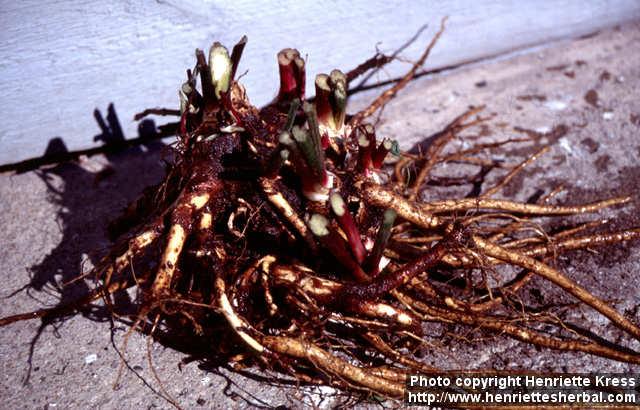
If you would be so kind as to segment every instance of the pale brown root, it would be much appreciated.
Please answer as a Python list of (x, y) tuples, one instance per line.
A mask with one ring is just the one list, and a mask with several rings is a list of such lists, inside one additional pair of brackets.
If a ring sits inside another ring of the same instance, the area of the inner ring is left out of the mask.
[(205, 231), (211, 228), (213, 220), (212, 215), (210, 212), (203, 212), (201, 216), (198, 228), (202, 231)]
[(295, 286), (307, 294), (317, 299), (329, 297), (342, 289), (342, 284), (334, 281), (310, 274), (312, 271), (304, 266), (298, 265), (291, 266), (277, 265), (270, 270), (270, 275), (275, 285), (286, 286), (286, 287)]
[(495, 213), (484, 214), (480, 214), (473, 216), (469, 216), (464, 219), (464, 224), (468, 226), (476, 222), (491, 220), (499, 220), (504, 219), (511, 220), (510, 224), (502, 227), (498, 228), (500, 233), (504, 233), (512, 231), (520, 226), (527, 225), (531, 225), (540, 226), (532, 222), (525, 218), (519, 217), (509, 213), (493, 212)]
[[(471, 303), (464, 301), (448, 295), (444, 294), (430, 284), (427, 275), (423, 277), (415, 277), (410, 280), (407, 287), (421, 294), (422, 298), (426, 298), (434, 300), (440, 300), (447, 306), (454, 309), (469, 312), (483, 312), (493, 307), (498, 304), (502, 303), (503, 299), (501, 296), (494, 297), (485, 302)], [(514, 293), (528, 281), (529, 277), (527, 276), (524, 280), (521, 278), (506, 287), (501, 287), (490, 292)]]
[(405, 382), (408, 375), (404, 369), (396, 368), (390, 366), (386, 366), (382, 365), (384, 366), (372, 367), (367, 369), (372, 375), (385, 378), (386, 379), (393, 382)]
[(405, 327), (411, 327), (416, 325), (416, 322), (412, 316), (407, 313), (388, 304), (379, 302), (370, 302), (366, 301), (358, 304), (358, 312), (372, 318), (381, 319)]
[(410, 288), (414, 289), (419, 292), (425, 297), (436, 299), (441, 297), (440, 293), (432, 286), (428, 280), (427, 274), (422, 276), (412, 278), (407, 285), (411, 287)]
[[(448, 162), (461, 163), (465, 163), (482, 167), (488, 167), (503, 168), (508, 167), (508, 165), (498, 161), (491, 159), (486, 159), (466, 156), (462, 156), (454, 160)], [(472, 181), (466, 181), (470, 183)]]
[(482, 110), (485, 106), (480, 106), (469, 110), (458, 117), (448, 125), (432, 143), (427, 151), (423, 156), (426, 160), (419, 173), (410, 190), (409, 200), (414, 200), (417, 196), (421, 187), (433, 168), (440, 160), (439, 155), (444, 148), (456, 135), (459, 131), (471, 125), (463, 123), (466, 119)]
[(152, 289), (153, 294), (157, 295), (161, 295), (164, 291), (170, 287), (171, 281), (183, 246), (186, 239), (186, 232), (184, 227), (179, 224), (174, 224), (169, 231), (166, 247), (161, 259), (158, 271)]
[(505, 248), (514, 249), (520, 249), (527, 245), (536, 245), (545, 242), (545, 238), (541, 237), (526, 237), (528, 238), (523, 238), (503, 243), (499, 244)]
[(260, 281), (264, 294), (265, 301), (269, 310), (268, 311), (271, 316), (275, 315), (278, 311), (278, 307), (275, 302), (273, 296), (271, 292), (271, 287), (269, 279), (272, 264), (276, 263), (276, 258), (272, 255), (266, 255), (258, 260), (255, 266), (260, 268)]
[(609, 222), (607, 219), (602, 219), (595, 221), (587, 222), (573, 228), (567, 229), (557, 233), (553, 235), (553, 239), (556, 240), (567, 237), (571, 236), (577, 233), (585, 230), (603, 225)]
[(481, 315), (477, 313), (470, 314), (433, 307), (414, 299), (407, 295), (394, 290), (397, 297), (424, 314), (423, 320), (463, 324), (493, 330), (524, 342), (556, 350), (571, 351), (578, 351), (629, 363), (640, 364), (640, 353), (617, 350), (597, 343), (590, 343), (577, 340), (562, 340), (542, 335), (535, 331), (518, 326), (495, 317)]
[(160, 235), (160, 228), (161, 224), (154, 224), (152, 228), (145, 230), (128, 241), (128, 247), (126, 251), (120, 255), (115, 257), (111, 254), (103, 258), (95, 269), (81, 275), (63, 284), (65, 286), (81, 280), (91, 275), (96, 275), (96, 279), (102, 280), (104, 287), (109, 285), (114, 272), (122, 272), (140, 252), (155, 241)]
[(632, 198), (628, 196), (613, 198), (584, 205), (572, 206), (541, 205), (521, 203), (507, 200), (480, 198), (465, 198), (432, 202), (419, 204), (417, 207), (419, 212), (434, 213), (448, 213), (457, 211), (478, 210), (497, 210), (511, 212), (518, 214), (541, 215), (569, 215), (595, 212), (605, 208), (628, 203)]
[(365, 184), (362, 190), (365, 202), (378, 207), (385, 208), (390, 208), (397, 212), (400, 217), (421, 227), (426, 228), (435, 228), (440, 226), (444, 223), (440, 218), (427, 211), (423, 211), (420, 205), (410, 202), (398, 195), (375, 184)]
[(450, 296), (443, 294), (430, 284), (427, 278), (413, 278), (409, 283), (409, 288), (420, 293), (423, 298), (428, 298), (442, 301), (445, 305), (454, 309), (467, 312), (470, 311), (481, 312), (502, 302), (502, 298), (500, 297), (494, 298), (489, 301), (475, 304), (466, 302)]
[[(522, 222), (526, 221), (526, 219), (521, 219), (509, 214), (504, 214), (509, 218), (513, 218), (516, 220), (505, 227), (503, 231), (490, 237), (489, 236), (489, 240), (494, 243), (503, 238), (508, 230), (516, 226)], [(542, 197), (537, 201), (537, 204), (545, 204), (549, 202), (554, 196), (561, 192), (565, 188), (561, 185)], [(546, 233), (541, 236), (547, 237)], [(544, 232), (542, 228), (540, 229)]]
[(0, 318), (0, 327), (6, 326), (21, 321), (42, 318), (55, 318), (64, 316), (84, 307), (108, 294), (112, 294), (116, 292), (133, 286), (132, 282), (128, 280), (121, 280), (110, 283), (108, 286), (101, 286), (90, 291), (87, 295), (67, 304), (20, 314)]
[[(311, 274), (312, 271), (305, 267), (299, 265), (291, 266), (285, 266), (279, 265), (274, 267), (269, 271), (275, 285), (285, 286), (290, 289), (294, 288), (311, 297), (319, 301), (324, 301), (329, 300), (343, 290), (344, 285), (338, 282), (316, 276)], [(410, 327), (416, 325), (415, 319), (409, 314), (386, 303), (367, 301), (362, 301), (358, 306), (358, 313), (365, 315), (371, 318), (382, 320), (388, 323), (392, 323), (404, 327)]]
[[(166, 247), (161, 258), (159, 268), (152, 287), (152, 294), (158, 296), (167, 292), (170, 287), (180, 254), (187, 238), (187, 230), (184, 224), (190, 224), (190, 221), (181, 221), (174, 222), (169, 231)], [(192, 216), (194, 212), (200, 210), (206, 205), (210, 198), (210, 194), (207, 192), (195, 195), (192, 195), (189, 200), (179, 204), (174, 211), (174, 214)]]
[[(138, 235), (129, 241), (129, 246), (126, 252), (116, 258), (114, 262), (107, 267), (104, 272), (104, 278), (102, 278), (103, 288), (109, 286), (114, 272), (120, 273), (128, 266), (132, 263), (133, 259), (136, 255), (154, 242), (160, 235), (159, 229), (152, 228)], [(108, 294), (104, 294), (105, 298)]]
[(411, 187), (410, 190), (409, 200), (415, 200), (416, 196), (417, 196), (422, 185), (429, 175), (433, 168), (439, 160), (438, 156), (444, 148), (456, 135), (454, 130), (447, 127), (442, 133), (429, 147), (428, 151), (423, 155), (426, 160)]
[(545, 146), (537, 152), (515, 167), (498, 183), (494, 186), (490, 188), (479, 197), (488, 197), (496, 193), (509, 183), (515, 176), (521, 172), (528, 166), (550, 150), (550, 146)]
[(313, 250), (317, 248), (315, 241), (310, 233), (306, 223), (298, 216), (298, 214), (274, 185), (274, 181), (266, 178), (260, 178), (259, 183), (264, 193), (269, 201), (293, 227), (297, 230), (299, 234)]
[(412, 359), (394, 349), (390, 346), (378, 335), (371, 332), (366, 332), (363, 336), (373, 347), (390, 359), (400, 364), (407, 366), (415, 371), (426, 372), (431, 372), (438, 371), (439, 369), (419, 362)]
[(549, 243), (527, 248), (520, 251), (523, 255), (534, 256), (547, 255), (568, 250), (587, 248), (593, 246), (600, 246), (637, 239), (640, 239), (640, 227), (618, 232), (598, 234), (574, 238), (570, 238), (560, 241), (553, 241)]
[[(640, 228), (634, 228), (628, 230), (610, 233), (603, 233), (574, 238), (569, 238), (559, 241), (555, 240), (556, 237), (547, 239), (548, 243), (514, 249), (513, 247), (531, 242), (535, 238), (526, 238), (499, 245), (504, 248), (513, 250), (526, 256), (537, 257), (541, 256), (546, 257), (551, 256), (555, 256), (559, 253), (572, 250), (585, 249), (633, 240), (640, 239)], [(443, 257), (443, 262), (452, 267), (471, 267), (478, 266), (477, 259), (466, 249), (467, 254), (448, 254)], [(483, 255), (483, 263), (485, 266), (490, 265), (495, 265), (504, 263), (504, 261), (488, 255)], [(494, 243), (493, 237), (486, 240), (487, 242)], [(544, 240), (541, 237), (539, 243)]]
[(440, 235), (433, 235), (431, 236), (413, 237), (407, 238), (401, 237), (393, 238), (394, 242), (402, 243), (415, 244), (429, 244), (436, 241), (441, 240), (443, 237)]
[[(459, 310), (467, 312), (484, 312), (504, 302), (503, 296), (497, 296), (483, 302), (470, 303), (448, 296), (447, 295), (444, 299), (445, 304), (450, 307)], [(533, 272), (527, 272), (522, 275), (515, 281), (507, 286), (503, 286), (493, 290), (493, 294), (499, 292), (503, 294), (514, 294), (527, 283), (533, 276)]]
[(479, 144), (468, 149), (460, 151), (454, 153), (441, 158), (440, 162), (467, 161), (469, 157), (468, 156), (486, 149), (494, 148), (498, 147), (512, 143), (521, 142), (526, 142), (531, 140), (528, 138), (511, 138), (509, 139), (492, 143)]
[(269, 315), (272, 316), (276, 314), (278, 310), (278, 306), (275, 304), (273, 296), (271, 292), (268, 276), (266, 274), (262, 273), (260, 276), (261, 285), (263, 289), (265, 301), (269, 310)]
[[(165, 385), (157, 372), (153, 362), (151, 347), (152, 345), (152, 338), (155, 331), (160, 320), (160, 315), (158, 314), (155, 318), (149, 335), (147, 338), (146, 351), (146, 355), (150, 370), (160, 389), (164, 396), (163, 398), (173, 405), (177, 410), (182, 410), (182, 407), (178, 403), (176, 399), (167, 391)], [(126, 347), (123, 347), (123, 351), (126, 351)]]
[(483, 213), (472, 217), (465, 218), (463, 224), (468, 226), (475, 222), (490, 220), (511, 219), (512, 221), (506, 225), (487, 230), (487, 233), (497, 232), (488, 237), (488, 240), (496, 243), (510, 233), (532, 231), (536, 236), (512, 240), (509, 244), (510, 247), (517, 246), (520, 242), (528, 243), (532, 241), (543, 242), (550, 239), (541, 225), (530, 220), (530, 219), (518, 217), (507, 213)]
[(627, 196), (615, 198), (579, 206), (560, 206), (527, 204), (505, 200), (465, 198), (461, 199), (417, 204), (407, 200), (398, 195), (375, 184), (368, 183), (364, 185), (362, 190), (365, 201), (372, 205), (385, 208), (392, 208), (404, 219), (421, 227), (429, 229), (441, 226), (444, 222), (433, 213), (441, 213), (479, 209), (499, 210), (521, 214), (544, 215), (567, 215), (594, 212), (604, 208), (622, 204), (629, 202), (631, 198)]
[(223, 280), (219, 277), (217, 277), (214, 282), (217, 300), (220, 311), (236, 334), (251, 348), (256, 352), (261, 353), (264, 351), (264, 347), (252, 336), (246, 331), (253, 328), (235, 312), (226, 294), (226, 286)]
[(403, 374), (397, 374), (397, 379), (403, 381), (392, 381), (388, 378), (373, 374), (370, 370), (353, 365), (346, 361), (341, 359), (322, 349), (316, 345), (303, 339), (298, 339), (280, 336), (265, 336), (260, 339), (263, 346), (271, 351), (284, 355), (301, 359), (305, 359), (320, 370), (340, 379), (342, 379), (360, 389), (378, 392), (393, 397), (401, 397), (404, 393), (404, 381)]
[[(523, 249), (518, 249), (517, 252), (529, 256), (540, 256), (549, 257), (565, 251), (586, 248), (592, 246), (601, 246), (640, 238), (640, 227), (630, 230), (612, 233), (607, 233), (576, 238), (570, 238), (565, 240)], [(441, 299), (448, 306), (457, 310), (480, 312), (485, 311), (503, 302), (503, 296), (498, 296), (485, 302), (469, 303), (449, 296), (441, 295), (426, 281), (411, 280), (411, 287), (426, 295), (436, 299)], [(475, 257), (470, 253), (466, 255), (447, 255), (442, 260), (451, 266), (462, 267), (470, 267), (474, 265)], [(532, 272), (528, 272), (506, 287), (497, 288), (493, 292), (514, 293), (527, 283), (532, 276)], [(483, 257), (483, 265), (492, 265), (504, 263), (504, 261), (493, 257)], [(500, 246), (506, 248), (515, 241)]]
[(392, 327), (390, 324), (379, 321), (368, 319), (363, 319), (352, 316), (348, 316), (344, 314), (340, 313), (333, 313), (333, 312), (329, 314), (329, 321), (340, 324), (345, 325), (355, 325), (372, 330), (378, 329), (379, 330), (388, 330)]
[(132, 258), (136, 256), (138, 252), (144, 249), (155, 241), (160, 235), (159, 229), (149, 229), (138, 235), (129, 241), (129, 246), (126, 252), (115, 259), (114, 267), (116, 272), (120, 272), (129, 265)]
[(180, 117), (180, 110), (163, 108), (150, 108), (134, 115), (134, 121), (138, 121), (150, 115), (167, 116), (175, 116)]
[(603, 301), (592, 294), (571, 280), (560, 272), (537, 260), (522, 254), (491, 243), (477, 236), (473, 236), (473, 241), (476, 247), (487, 255), (521, 267), (525, 268), (559, 286), (575, 297), (610, 319), (613, 324), (640, 340), (640, 329), (630, 321)]
[(363, 120), (370, 116), (376, 111), (383, 106), (390, 100), (411, 81), (416, 74), (418, 70), (425, 62), (436, 43), (444, 31), (447, 18), (446, 17), (441, 20), (440, 30), (435, 35), (419, 59), (419, 60), (414, 63), (412, 67), (399, 82), (384, 92), (379, 96), (367, 107), (354, 115), (350, 121), (351, 128), (354, 128), (361, 124)]
[(559, 185), (547, 194), (544, 196), (540, 198), (540, 203), (548, 203), (556, 196), (565, 190), (565, 188), (564, 184), (559, 184)]
[(235, 291), (239, 288), (245, 288), (249, 286), (251, 280), (255, 281), (255, 277), (258, 269), (263, 263), (263, 258), (256, 260), (244, 270), (241, 274), (237, 276), (234, 287), (233, 285), (229, 295), (232, 300), (235, 299), (236, 295)]

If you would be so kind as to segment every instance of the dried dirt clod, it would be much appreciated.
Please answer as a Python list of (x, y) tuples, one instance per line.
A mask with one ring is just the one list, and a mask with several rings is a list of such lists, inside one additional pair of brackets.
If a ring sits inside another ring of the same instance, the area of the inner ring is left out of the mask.
[(597, 152), (600, 146), (600, 143), (599, 143), (589, 136), (588, 138), (583, 139), (581, 142), (582, 145), (585, 146), (589, 153), (593, 153)]
[(593, 89), (591, 89), (584, 95), (584, 99), (587, 103), (596, 108), (600, 106), (598, 93)]
[(516, 99), (520, 101), (534, 101), (543, 102), (547, 101), (547, 97), (545, 95), (529, 94), (530, 95), (525, 95), (517, 96)]

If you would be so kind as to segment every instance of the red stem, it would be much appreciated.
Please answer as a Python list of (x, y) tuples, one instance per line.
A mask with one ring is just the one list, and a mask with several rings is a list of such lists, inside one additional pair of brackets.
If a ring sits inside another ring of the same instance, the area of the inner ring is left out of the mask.
[(393, 144), (391, 140), (385, 138), (385, 140), (378, 146), (373, 155), (372, 161), (372, 165), (374, 169), (380, 169), (388, 153), (391, 151)]
[(333, 118), (333, 113), (330, 101), (331, 88), (330, 88), (327, 74), (317, 74), (315, 81), (315, 103), (318, 122), (328, 128), (330, 119)]
[(351, 214), (347, 208), (346, 204), (342, 198), (337, 192), (330, 195), (330, 203), (339, 225), (346, 235), (353, 254), (359, 264), (362, 264), (366, 257), (366, 250), (361, 239), (359, 231)]
[(391, 234), (391, 230), (395, 221), (397, 215), (396, 212), (391, 209), (387, 209), (383, 216), (383, 220), (379, 228), (373, 248), (365, 264), (365, 268), (372, 277), (376, 277), (380, 271), (380, 262), (382, 258), (384, 250), (386, 247)]
[(371, 279), (363, 270), (360, 265), (356, 262), (350, 252), (344, 239), (332, 228), (327, 219), (323, 215), (315, 214), (309, 220), (308, 225), (311, 230), (325, 248), (360, 282), (366, 282)]
[(373, 168), (373, 155), (375, 148), (375, 134), (372, 132), (373, 128), (369, 125), (361, 127), (358, 127), (357, 131), (358, 137), (359, 159), (359, 163), (361, 171), (366, 172)]
[(205, 108), (215, 103), (216, 99), (215, 92), (212, 82), (211, 73), (208, 65), (203, 51), (197, 48), (196, 53), (197, 64), (200, 75), (202, 91), (204, 102)]
[(233, 48), (232, 53), (230, 58), (232, 62), (231, 80), (232, 82), (235, 78), (237, 70), (242, 54), (247, 42), (247, 37), (245, 34), (240, 40)]
[(420, 273), (428, 270), (437, 265), (448, 251), (450, 244), (444, 243), (447, 241), (441, 241), (427, 251), (422, 256), (415, 260), (394, 271), (387, 271), (376, 278), (371, 283), (361, 284), (345, 284), (341, 292), (335, 295), (334, 303), (357, 306), (364, 301), (373, 301), (402, 285)]
[(355, 261), (344, 240), (336, 231), (330, 228), (329, 235), (320, 238), (320, 241), (324, 247), (328, 249), (332, 254), (344, 267), (348, 269), (358, 282), (367, 282), (371, 279), (363, 270), (359, 264)]
[(278, 96), (278, 101), (282, 101), (289, 102), (296, 98), (304, 101), (305, 87), (305, 72), (304, 61), (299, 56), (299, 52), (294, 49), (284, 49), (278, 53), (278, 58), (280, 81), (280, 88)]

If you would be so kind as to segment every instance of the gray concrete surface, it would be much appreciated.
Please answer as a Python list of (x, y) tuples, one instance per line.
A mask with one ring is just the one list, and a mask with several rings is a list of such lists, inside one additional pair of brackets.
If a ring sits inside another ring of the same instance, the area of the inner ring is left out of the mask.
[[(435, 132), (470, 105), (486, 104), (486, 113), (496, 113), (483, 134), (497, 138), (522, 135), (515, 127), (547, 134), (542, 138), (554, 143), (551, 152), (503, 192), (505, 196), (525, 199), (539, 188), (546, 191), (563, 182), (569, 190), (557, 198), (558, 203), (589, 201), (621, 193), (634, 195), (634, 201), (627, 207), (601, 213), (611, 219), (611, 228), (639, 226), (640, 159), (640, 22), (600, 33), (593, 37), (561, 43), (513, 58), (487, 62), (436, 77), (418, 79), (384, 110), (379, 134), (400, 139), (407, 148)], [(0, 317), (55, 303), (60, 296), (51, 288), (74, 277), (85, 260), (89, 261), (108, 245), (104, 227), (113, 216), (146, 185), (162, 177), (160, 146), (109, 157), (95, 157), (19, 175), (0, 174), (0, 275), (3, 285), (0, 294)], [(113, 390), (120, 359), (113, 346), (121, 347), (128, 326), (118, 322), (113, 329), (103, 310), (98, 308), (45, 328), (36, 340), (40, 322), (29, 321), (3, 328), (0, 334), (0, 407), (13, 409), (94, 408), (167, 408), (171, 406), (152, 391), (159, 388), (146, 357), (147, 344), (143, 335), (131, 334), (126, 352), (129, 365), (139, 376), (127, 370)], [(237, 408), (286, 405), (298, 407), (302, 404), (330, 407), (345, 399), (331, 390), (285, 388), (230, 373), (227, 369), (209, 372), (194, 362), (178, 367), (185, 355), (154, 343), (150, 348), (154, 366), (167, 391), (186, 408)], [(440, 343), (426, 353), (424, 360), (443, 368), (500, 368), (542, 371), (640, 371), (639, 367), (578, 354), (560, 354), (545, 349), (539, 350), (505, 338), (462, 342), (435, 325), (425, 330)], [(578, 282), (609, 301), (630, 318), (640, 323), (640, 242), (598, 250), (571, 253), (560, 257), (555, 263)], [(597, 333), (619, 342), (620, 333), (585, 307), (571, 316), (574, 321)], [(525, 144), (494, 153), (515, 164), (534, 148)], [(542, 281), (534, 280), (528, 288), (538, 290), (547, 304), (559, 300), (558, 292)], [(108, 162), (115, 172), (103, 179), (95, 176)], [(66, 299), (90, 285), (81, 284), (63, 294)], [(373, 94), (360, 95), (353, 107), (362, 106)], [(431, 198), (445, 194), (434, 188), (424, 194)], [(552, 131), (562, 124), (568, 128), (562, 137)], [(457, 170), (440, 166), (435, 173), (442, 175)], [(525, 290), (522, 297), (532, 301), (536, 293)], [(31, 345), (32, 351), (30, 379), (26, 383)], [(630, 347), (640, 350), (640, 343), (620, 341)]]

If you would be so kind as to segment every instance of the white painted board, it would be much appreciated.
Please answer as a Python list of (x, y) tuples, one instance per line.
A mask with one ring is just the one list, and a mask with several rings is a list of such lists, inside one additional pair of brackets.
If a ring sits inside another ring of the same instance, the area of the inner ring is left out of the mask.
[[(604, 27), (640, 18), (640, 0), (486, 1), (460, 0), (408, 1), (356, 0), (339, 2), (285, 1), (232, 1), (158, 0), (74, 1), (0, 0), (0, 86), (2, 90), (0, 132), (0, 165), (42, 155), (51, 137), (62, 137), (71, 150), (93, 146), (93, 136), (101, 133), (92, 115), (95, 107), (104, 111), (113, 102), (127, 137), (135, 137), (137, 132), (133, 114), (149, 106), (177, 106), (177, 88), (183, 78), (185, 69), (193, 65), (193, 50), (197, 47), (206, 49), (215, 39), (231, 46), (245, 33), (250, 39), (239, 71), (249, 70), (243, 80), (254, 103), (260, 106), (272, 98), (277, 82), (275, 55), (279, 49), (292, 45), (308, 56), (308, 73), (312, 75), (335, 68), (350, 69), (372, 55), (377, 44), (382, 51), (391, 51), (407, 40), (426, 22), (431, 26), (404, 55), (415, 59), (445, 15), (450, 16), (447, 31), (435, 49), (427, 67), (436, 68), (566, 37), (583, 35)], [(391, 66), (379, 79), (396, 76), (405, 69), (400, 66)]]

